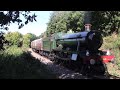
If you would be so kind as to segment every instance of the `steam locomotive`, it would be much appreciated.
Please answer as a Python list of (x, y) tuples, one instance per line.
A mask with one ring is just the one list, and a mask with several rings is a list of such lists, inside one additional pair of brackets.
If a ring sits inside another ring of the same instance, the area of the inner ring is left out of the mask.
[[(99, 49), (103, 43), (103, 39), (100, 33), (96, 31), (92, 30), (90, 30), (90, 24), (86, 24), (85, 27), (85, 31), (80, 32), (76, 33), (66, 34), (68, 33), (60, 33), (54, 34), (50, 37), (46, 37), (32, 41), (31, 43), (31, 47), (33, 50), (33, 51), (37, 52), (41, 55), (45, 56), (49, 58), (53, 61), (57, 60), (62, 61), (70, 62), (72, 63), (76, 63), (76, 66), (80, 68), (86, 68), (90, 70), (91, 71), (96, 71), (102, 73), (103, 75), (106, 71), (105, 63), (111, 62), (114, 61), (114, 55), (111, 55), (110, 52), (106, 51), (103, 51), (99, 50)], [(70, 64), (68, 63), (67, 63), (68, 65)]]

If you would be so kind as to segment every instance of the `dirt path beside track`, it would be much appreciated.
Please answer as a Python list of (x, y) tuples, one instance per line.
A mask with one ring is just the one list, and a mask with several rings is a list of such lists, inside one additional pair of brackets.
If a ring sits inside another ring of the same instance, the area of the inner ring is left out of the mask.
[(66, 68), (62, 66), (54, 64), (54, 63), (47, 58), (44, 57), (39, 55), (39, 54), (36, 53), (32, 51), (31, 47), (30, 49), (27, 50), (31, 53), (32, 56), (39, 60), (41, 61), (39, 62), (43, 62), (42, 63), (47, 65), (48, 69), (50, 69), (50, 71), (51, 71), (57, 75), (58, 77), (58, 79), (90, 79), (85, 76), (83, 76), (79, 73), (76, 73), (76, 72), (69, 70)]

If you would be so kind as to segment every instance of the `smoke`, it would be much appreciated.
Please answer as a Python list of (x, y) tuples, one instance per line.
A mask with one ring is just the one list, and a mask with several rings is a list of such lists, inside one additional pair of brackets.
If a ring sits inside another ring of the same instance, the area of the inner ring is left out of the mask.
[(84, 24), (90, 24), (91, 22), (91, 12), (93, 11), (85, 11), (84, 18)]

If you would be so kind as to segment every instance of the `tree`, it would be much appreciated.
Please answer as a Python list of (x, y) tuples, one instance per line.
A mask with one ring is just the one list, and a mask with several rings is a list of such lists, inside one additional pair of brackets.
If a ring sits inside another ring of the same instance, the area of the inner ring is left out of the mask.
[(92, 21), (91, 19), (92, 23), (92, 28), (96, 30), (100, 30), (102, 32), (100, 33), (104, 33), (102, 34), (106, 36), (107, 35), (111, 35), (113, 32), (118, 33), (120, 32), (119, 29), (120, 31), (120, 12), (118, 11), (95, 11), (93, 12), (92, 13)]
[(46, 32), (47, 36), (49, 36), (54, 33), (61, 32), (67, 32), (66, 25), (66, 23), (67, 17), (70, 12), (71, 11), (55, 11), (51, 14), (50, 19), (50, 20), (47, 27), (47, 31)]
[(36, 39), (37, 38), (36, 35), (35, 35), (31, 33), (26, 33), (28, 34), (23, 35), (23, 46), (25, 46), (29, 47), (30, 46), (30, 42)]
[(7, 42), (6, 41), (4, 37), (2, 31), (0, 34), (0, 50), (4, 50), (3, 45), (3, 43)]
[(80, 30), (84, 27), (83, 23), (84, 17), (84, 12), (80, 11), (82, 12), (78, 11), (74, 11), (70, 12), (70, 13), (67, 19), (67, 30), (71, 30), (75, 32), (82, 31)]
[[(22, 28), (22, 27), (30, 22), (36, 21), (35, 17), (36, 19), (36, 15), (35, 14), (29, 15), (32, 13), (29, 11), (0, 11), (0, 24), (1, 28), (0, 29), (4, 30), (8, 30), (8, 26), (9, 26), (13, 23), (18, 23), (18, 27), (19, 29)], [(3, 48), (4, 41), (3, 37), (2, 39), (3, 35), (2, 31), (0, 34), (1, 34), (2, 38), (1, 36), (0, 39), (0, 51), (2, 47)], [(20, 18), (23, 16), (25, 20), (26, 21), (24, 21)]]
[(51, 14), (50, 19), (50, 21), (49, 21), (46, 33), (47, 33), (47, 36), (49, 36), (54, 33), (63, 32), (67, 33), (70, 29), (71, 30), (75, 32), (80, 31), (83, 26), (83, 17), (84, 13), (80, 11), (55, 11)]
[(18, 32), (7, 32), (9, 33), (5, 34), (5, 37), (8, 42), (9, 40), (10, 45), (15, 45), (19, 46), (20, 42), (22, 42), (22, 34)]

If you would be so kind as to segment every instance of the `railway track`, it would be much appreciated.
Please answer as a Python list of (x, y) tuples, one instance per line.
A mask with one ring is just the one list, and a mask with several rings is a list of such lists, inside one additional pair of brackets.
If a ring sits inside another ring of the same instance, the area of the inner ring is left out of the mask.
[(58, 74), (58, 78), (61, 79), (120, 79), (120, 77), (117, 77), (109, 74), (103, 75), (97, 75), (91, 74), (87, 74), (87, 72), (85, 72), (85, 75), (80, 73), (80, 70), (75, 68), (70, 68), (70, 66), (65, 66), (67, 65), (62, 62), (54, 62), (44, 56), (39, 55), (39, 54), (32, 51), (32, 49), (29, 49), (28, 52), (31, 53), (32, 56), (39, 60), (43, 63), (47, 65), (48, 67), (48, 68), (52, 69), (53, 72), (57, 74)]

